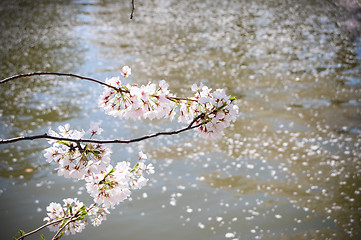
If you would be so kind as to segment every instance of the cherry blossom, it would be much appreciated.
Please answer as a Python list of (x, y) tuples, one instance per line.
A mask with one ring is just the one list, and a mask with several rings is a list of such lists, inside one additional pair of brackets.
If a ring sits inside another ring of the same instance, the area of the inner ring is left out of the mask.
[[(142, 152), (138, 153), (138, 160), (132, 167), (130, 162), (120, 161), (113, 167), (110, 163), (111, 149), (105, 145), (82, 140), (86, 134), (90, 134), (90, 138), (101, 134), (104, 130), (96, 123), (92, 123), (88, 132), (69, 129), (71, 125), (67, 124), (57, 127), (57, 132), (49, 129), (48, 135), (53, 137), (62, 138), (67, 140), (47, 140), (52, 146), (46, 149), (44, 155), (47, 162), (57, 164), (57, 174), (69, 178), (74, 178), (80, 180), (85, 180), (87, 191), (94, 201), (89, 208), (75, 198), (68, 198), (63, 200), (63, 205), (51, 202), (47, 208), (47, 216), (43, 220), (53, 224), (48, 226), (51, 231), (63, 230), (66, 235), (83, 231), (88, 218), (94, 226), (99, 226), (109, 213), (108, 208), (113, 208), (120, 203), (129, 198), (133, 189), (139, 189), (147, 185), (148, 179), (144, 174), (154, 174), (154, 165), (146, 162), (148, 156)], [(214, 139), (224, 135), (224, 130), (236, 120), (238, 113), (238, 106), (233, 103), (234, 98), (226, 94), (225, 89), (218, 89), (214, 91), (206, 86), (194, 84), (191, 86), (192, 96), (184, 98), (179, 98), (169, 91), (167, 82), (163, 80), (156, 84), (150, 82), (146, 85), (141, 85), (125, 83), (125, 79), (131, 75), (131, 70), (130, 66), (124, 66), (121, 73), (122, 77), (113, 77), (105, 80), (107, 85), (98, 100), (98, 104), (108, 115), (128, 119), (156, 119), (168, 118), (172, 120), (176, 119), (180, 122), (189, 124), (187, 130), (191, 128), (197, 128), (197, 134), (203, 138)], [(232, 235), (228, 232), (226, 238)]]
[(106, 216), (110, 213), (107, 208), (103, 207), (100, 207), (96, 206), (91, 208), (88, 210), (88, 215), (91, 221), (94, 226), (98, 226), (100, 225), (102, 221), (106, 220), (107, 218)]
[[(113, 207), (123, 201), (130, 196), (129, 184), (130, 174), (129, 170), (129, 166), (119, 169), (114, 169), (110, 164), (105, 171), (101, 171), (101, 173), (90, 176), (85, 179), (87, 181), (86, 188), (88, 192), (93, 198), (95, 203), (102, 205), (106, 208)], [(124, 167), (124, 165), (121, 166)]]
[(92, 123), (91, 122), (89, 132), (91, 133), (91, 137), (92, 136), (100, 134), (99, 135), (103, 132), (103, 129), (99, 127), (99, 123)]
[(107, 208), (97, 206), (94, 204), (89, 207), (87, 207), (81, 202), (76, 199), (78, 198), (68, 198), (63, 200), (63, 207), (61, 204), (52, 202), (46, 209), (48, 211), (47, 216), (43, 219), (49, 223), (55, 223), (48, 226), (49, 230), (56, 232), (60, 229), (64, 227), (64, 231), (66, 235), (73, 234), (80, 232), (85, 228), (87, 222), (85, 217), (89, 218), (94, 226), (99, 226), (103, 220), (106, 220), (106, 215), (110, 213)]
[(128, 66), (124, 66), (122, 69), (122, 75), (125, 77), (129, 77), (127, 76), (131, 75), (131, 68)]
[[(48, 140), (53, 146), (44, 150), (45, 152), (44, 156), (49, 163), (54, 162), (58, 164), (57, 170), (59, 176), (63, 176), (67, 178), (72, 178), (81, 179), (94, 173), (98, 173), (103, 170), (109, 165), (111, 152), (110, 148), (102, 144), (88, 143), (84, 144), (80, 143), (76, 144), (75, 142), (68, 141)], [(61, 136), (74, 139), (81, 139), (85, 134), (84, 130), (80, 131), (70, 129), (68, 124), (59, 128)], [(102, 129), (98, 127), (92, 126), (90, 130), (92, 135), (102, 132)], [(49, 129), (49, 135), (59, 137), (60, 135)]]
[(146, 165), (142, 160), (148, 158), (144, 153), (140, 152), (139, 155), (140, 156), (138, 161), (133, 168), (130, 167), (130, 163), (125, 161), (119, 162), (114, 168), (110, 164), (105, 171), (102, 171), (98, 174), (94, 174), (89, 176), (85, 178), (86, 183), (86, 188), (89, 194), (94, 198), (94, 202), (107, 208), (111, 207), (112, 208), (129, 197), (131, 193), (131, 189), (139, 189), (146, 185), (148, 179), (144, 177), (144, 171), (149, 174), (154, 174), (154, 168), (152, 164)]
[[(137, 86), (139, 85), (122, 84), (119, 77), (105, 80), (108, 84), (119, 89), (118, 91), (105, 86), (103, 93), (98, 100), (99, 106), (104, 109), (107, 114), (117, 117), (138, 119), (142, 118), (157, 119), (165, 118), (174, 119), (177, 112), (179, 113), (178, 122), (190, 123), (199, 116), (204, 116), (193, 123), (200, 125), (197, 132), (200, 137), (214, 139), (224, 134), (224, 129), (230, 126), (231, 122), (235, 121), (238, 114), (238, 106), (232, 103), (234, 99), (226, 94), (224, 89), (217, 89), (214, 91), (206, 86), (194, 84), (190, 87), (195, 95), (187, 98), (178, 98), (168, 90), (168, 84), (163, 80), (157, 85), (150, 82), (146, 85)], [(126, 66), (127, 72), (130, 68)]]
[(99, 106), (108, 114), (115, 117), (136, 119), (145, 118), (152, 119), (156, 118), (159, 119), (173, 116), (172, 110), (173, 110), (176, 104), (176, 103), (170, 99), (174, 96), (168, 91), (168, 85), (165, 81), (161, 81), (158, 86), (152, 83), (140, 86), (127, 84), (122, 85), (122, 83), (119, 77), (114, 77), (106, 80), (106, 83), (119, 89), (118, 91), (105, 86), (103, 93), (99, 98), (98, 101)]
[[(80, 232), (85, 228), (85, 223), (80, 216), (79, 220), (80, 212), (84, 211), (86, 208), (84, 204), (76, 199), (69, 198), (62, 201), (64, 202), (63, 207), (61, 204), (52, 202), (46, 209), (48, 211), (47, 215), (49, 215), (43, 219), (49, 223), (53, 222), (55, 223), (47, 227), (52, 231), (57, 232), (61, 228), (65, 226), (64, 231), (66, 235), (73, 234)], [(57, 221), (62, 219), (64, 221)]]
[(223, 135), (225, 128), (229, 127), (231, 122), (236, 120), (238, 112), (238, 106), (231, 103), (234, 99), (226, 95), (224, 89), (217, 89), (212, 92), (212, 89), (202, 85), (198, 86), (195, 83), (191, 88), (195, 95), (187, 101), (180, 102), (180, 112), (181, 114), (178, 119), (181, 122), (188, 122), (200, 115), (203, 114), (203, 116), (198, 118), (194, 123), (197, 125), (201, 124), (198, 129), (198, 135), (203, 138), (215, 139)]

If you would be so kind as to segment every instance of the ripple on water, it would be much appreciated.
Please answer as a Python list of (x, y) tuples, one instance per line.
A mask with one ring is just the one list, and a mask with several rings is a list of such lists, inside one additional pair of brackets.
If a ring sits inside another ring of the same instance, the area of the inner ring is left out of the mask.
[[(54, 4), (41, 1), (35, 9), (30, 2), (20, 7), (14, 2), (1, 10), (22, 17), (4, 17), (1, 46), (3, 78), (16, 73), (31, 71), (64, 71), (85, 72), (103, 79), (120, 73), (122, 65), (131, 65), (134, 73), (128, 81), (140, 84), (165, 79), (179, 96), (188, 94), (189, 88), (194, 82), (202, 82), (212, 88), (226, 88), (228, 93), (237, 97), (241, 113), (239, 119), (221, 140), (211, 142), (199, 141), (191, 132), (172, 138), (162, 137), (154, 141), (122, 147), (112, 146), (116, 161), (132, 159), (139, 148), (151, 156), (158, 172), (143, 192), (134, 192), (132, 200), (121, 205), (122, 216), (112, 217), (102, 226), (104, 230), (89, 228), (78, 238), (114, 238), (120, 234), (124, 238), (137, 238), (182, 239), (186, 236), (195, 239), (316, 239), (357, 239), (361, 236), (360, 197), (360, 143), (360, 41), (351, 42), (339, 21), (349, 11), (335, 4), (323, 1), (236, 1), (171, 1), (145, 1), (137, 3), (135, 20), (129, 21), (129, 1), (78, 1)], [(103, 120), (104, 128), (111, 138), (139, 136), (146, 133), (179, 128), (177, 124), (142, 122), (138, 123), (108, 118), (96, 109), (95, 101), (98, 89), (82, 82), (38, 78), (33, 80), (17, 82), (1, 90), (0, 117), (4, 127), (0, 129), (1, 137), (48, 131), (49, 126), (53, 128), (65, 122), (70, 122), (72, 126), (86, 129), (91, 121)], [(48, 202), (59, 201), (59, 193), (87, 198), (82, 184), (68, 182), (52, 173), (52, 166), (44, 164), (41, 152), (46, 143), (1, 146), (1, 184), (2, 208), (10, 230), (15, 226), (32, 228), (29, 224), (41, 223)], [(30, 203), (19, 194), (26, 192)], [(24, 213), (40, 221), (29, 220)]]

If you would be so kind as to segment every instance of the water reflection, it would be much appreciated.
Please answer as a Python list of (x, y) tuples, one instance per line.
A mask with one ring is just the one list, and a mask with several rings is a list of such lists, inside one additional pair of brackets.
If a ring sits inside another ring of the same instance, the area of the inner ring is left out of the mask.
[[(71, 12), (76, 10), (67, 5), (71, 2), (61, 1), (2, 1), (0, 14), (2, 19), (1, 25), (0, 54), (0, 78), (4, 78), (16, 74), (40, 71), (61, 71), (68, 72), (73, 70), (75, 64), (79, 64), (82, 49), (77, 46), (76, 40), (72, 38), (71, 30), (67, 25), (71, 24), (76, 20), (76, 16)], [(5, 129), (1, 130), (3, 134), (14, 134), (19, 131), (36, 129), (47, 121), (58, 120), (66, 120), (70, 112), (80, 110), (75, 105), (65, 110), (67, 103), (63, 102), (59, 104), (56, 100), (56, 95), (64, 95), (71, 89), (58, 90), (64, 86), (53, 78), (38, 78), (16, 80), (1, 87), (0, 96), (2, 100), (0, 104), (1, 114), (1, 121), (5, 123)]]
[[(71, 2), (57, 1), (2, 1), (0, 6), (1, 24), (0, 53), (0, 79), (16, 74), (40, 71), (69, 72), (73, 70), (75, 65), (79, 64), (82, 52), (72, 35), (68, 25), (75, 21), (75, 15), (71, 13), (74, 9), (67, 5)], [(55, 122), (69, 120), (74, 113), (78, 114), (81, 110), (74, 101), (70, 102), (68, 97), (74, 96), (74, 91), (70, 89), (76, 86), (70, 82), (65, 88), (66, 79), (61, 79), (36, 77), (32, 78), (21, 79), (2, 85), (0, 91), (0, 116), (2, 124), (0, 131), (1, 137), (12, 137), (29, 134)], [(37, 169), (37, 166), (29, 166), (39, 164), (40, 161), (31, 161), (43, 150), (39, 145), (19, 144), (15, 146), (1, 146), (2, 171), (0, 176), (5, 177), (29, 176), (28, 181), (34, 172), (28, 169)]]
[[(84, 51), (73, 36), (71, 25), (76, 24), (76, 8), (71, 5), (71, 1), (47, 1), (43, 0), (29, 1), (11, 1), (5, 0), (0, 2), (1, 29), (0, 48), (0, 75), (1, 79), (17, 74), (40, 71), (71, 72), (82, 62), (81, 58)], [(7, 138), (47, 131), (48, 126), (80, 116), (82, 109), (75, 100), (71, 100), (77, 94), (81, 96), (85, 93), (76, 93), (77, 85), (70, 80), (48, 77), (38, 77), (34, 78), (20, 79), (0, 86), (0, 138)], [(46, 142), (39, 141), (0, 146), (0, 195), (2, 218), (1, 216), (2, 229), (8, 229), (0, 234), (0, 239), (10, 239), (22, 226), (27, 229), (38, 226), (42, 221), (34, 222), (28, 221), (41, 214), (45, 204), (38, 205), (46, 196), (40, 201), (37, 196), (43, 195), (48, 189), (45, 185), (39, 185), (46, 178), (48, 182), (52, 170), (42, 158), (43, 149), (47, 146)]]
[[(191, 132), (172, 138), (165, 137), (126, 147), (114, 146), (115, 159), (129, 158), (139, 148), (151, 155), (158, 172), (144, 193), (134, 193), (132, 201), (121, 206), (122, 216), (114, 216), (102, 226), (102, 231), (92, 227), (79, 235), (79, 239), (100, 238), (118, 238), (141, 239), (147, 237), (163, 239), (222, 239), (227, 236), (243, 239), (359, 239), (361, 235), (360, 196), (360, 156), (361, 132), (360, 125), (361, 47), (359, 39), (354, 39), (342, 23), (350, 10), (334, 1), (213, 1), (209, 0), (191, 1), (138, 1), (134, 21), (129, 20), (129, 5), (127, 1), (106, 0), (47, 3), (42, 1), (35, 11), (29, 2), (23, 2), (36, 17), (33, 29), (40, 29), (38, 36), (48, 36), (34, 46), (21, 34), (13, 35), (15, 40), (19, 38), (24, 49), (34, 49), (25, 57), (20, 54), (11, 54), (14, 60), (3, 58), (4, 75), (31, 70), (69, 71), (73, 68), (96, 74), (101, 78), (110, 75), (117, 75), (123, 65), (130, 65), (133, 69), (132, 82), (141, 83), (166, 79), (178, 95), (187, 95), (191, 84), (201, 82), (213, 88), (225, 87), (228, 93), (237, 97), (241, 113), (239, 119), (221, 140), (212, 143), (195, 140)], [(89, 120), (82, 119), (85, 111), (91, 119), (104, 119), (94, 108), (93, 100), (98, 94), (93, 88), (85, 88), (83, 95), (72, 86), (65, 86), (58, 82), (37, 79), (10, 85), (11, 89), (1, 89), (1, 98), (6, 100), (1, 102), (2, 120), (9, 129), (0, 129), (9, 136), (39, 126), (43, 132), (48, 124), (65, 120), (78, 127), (88, 124)], [(11, 146), (8, 150), (2, 150), (2, 178), (23, 177), (23, 182), (36, 178), (40, 181), (46, 180), (44, 169), (52, 169), (30, 153)], [(123, 133), (129, 138), (151, 132), (179, 128), (178, 124), (144, 122), (140, 124), (105, 118), (105, 128), (111, 138)], [(15, 45), (1, 41), (3, 48), (9, 52)], [(58, 195), (49, 191), (46, 197), (59, 202)], [(39, 24), (49, 15), (54, 16), (48, 25)], [(76, 194), (78, 185), (62, 189)], [(28, 21), (26, 17), (17, 20), (13, 25), (21, 25)], [(76, 94), (79, 102), (68, 101)], [(85, 56), (80, 63), (74, 56)], [(23, 62), (23, 69), (17, 64), (20, 58)], [(54, 191), (63, 187), (50, 185)], [(38, 13), (39, 9), (44, 10), (44, 17)], [(35, 170), (23, 174), (27, 168)], [(167, 229), (157, 229), (165, 224)], [(33, 215), (41, 219), (43, 214)], [(27, 33), (29, 27), (20, 31)], [(6, 172), (11, 167), (16, 171)], [(49, 37), (49, 30), (55, 33)]]

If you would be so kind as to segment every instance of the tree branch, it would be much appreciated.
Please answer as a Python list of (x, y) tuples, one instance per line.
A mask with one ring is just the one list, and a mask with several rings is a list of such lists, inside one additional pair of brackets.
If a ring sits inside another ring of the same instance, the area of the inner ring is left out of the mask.
[[(20, 141), (28, 140), (43, 139), (50, 139), (62, 141), (69, 141), (77, 143), (78, 146), (80, 146), (80, 142), (97, 143), (101, 144), (110, 143), (128, 143), (137, 142), (162, 135), (173, 135), (178, 134), (185, 131), (196, 128), (200, 126), (205, 123), (201, 123), (195, 126), (192, 125), (199, 119), (204, 118), (204, 112), (193, 119), (193, 121), (186, 127), (175, 131), (167, 132), (160, 132), (153, 134), (133, 139), (127, 140), (105, 140), (83, 139), (75, 139), (60, 137), (53, 136), (46, 134), (39, 135), (18, 137), (9, 139), (0, 139), (0, 144), (5, 144), (12, 143)], [(20, 78), (35, 76), (46, 75), (50, 75), (72, 77), (78, 78), (80, 79), (94, 82), (105, 86), (113, 89), (119, 92), (129, 92), (126, 90), (120, 89), (95, 79), (74, 74), (53, 72), (35, 72), (29, 73), (16, 75), (0, 80), (0, 84)], [(168, 95), (167, 99), (174, 101), (198, 101), (193, 99), (174, 97), (169, 97)]]
[(60, 228), (59, 229), (56, 233), (52, 239), (53, 240), (59, 239), (61, 237), (58, 237), (61, 232), (66, 228), (66, 226), (73, 222), (75, 222), (77, 217), (76, 214), (75, 215), (71, 217), (69, 221), (67, 222)]
[[(51, 139), (61, 141), (68, 141), (78, 143), (82, 142), (83, 143), (96, 143), (100, 144), (119, 143), (127, 144), (130, 143), (137, 142), (156, 137), (163, 135), (173, 135), (177, 134), (199, 127), (205, 123), (201, 123), (197, 125), (193, 126), (191, 125), (193, 125), (195, 121), (193, 121), (186, 127), (175, 131), (165, 132), (160, 132), (153, 134), (143, 136), (138, 138), (127, 140), (107, 140), (85, 139), (76, 139), (61, 137), (53, 136), (49, 135), (46, 133), (41, 135), (27, 136), (17, 137), (9, 139), (2, 139), (0, 140), (0, 144), (5, 144), (28, 140), (45, 139)], [(195, 117), (198, 119), (201, 117)]]
[(61, 219), (59, 219), (53, 222), (49, 222), (30, 232), (25, 234), (26, 235), (21, 236), (18, 238), (16, 239), (19, 240), (23, 240), (24, 238), (37, 232), (48, 226), (52, 225), (67, 219), (72, 218), (70, 217), (65, 217)]
[[(9, 81), (15, 80), (15, 79), (28, 77), (35, 76), (48, 75), (61, 76), (78, 78), (84, 80), (91, 81), (99, 84), (113, 89), (118, 92), (122, 92), (129, 93), (129, 91), (115, 87), (96, 79), (79, 75), (67, 73), (49, 72), (35, 72), (31, 73), (28, 73), (15, 75), (4, 79), (0, 81), (0, 85), (5, 83)], [(179, 97), (171, 97), (167, 96), (167, 99), (173, 101), (198, 101), (194, 99), (183, 98)]]
[(20, 78), (35, 76), (46, 75), (51, 75), (60, 76), (73, 77), (78, 78), (84, 80), (95, 82), (97, 83), (113, 89), (117, 91), (122, 91), (116, 87), (112, 86), (101, 81), (96, 79), (91, 78), (78, 75), (74, 74), (65, 73), (51, 72), (35, 72), (31, 73), (21, 74), (9, 77), (2, 80), (0, 80), (0, 84), (6, 83), (6, 82)]
[[(23, 235), (16, 239), (17, 240), (23, 240), (24, 238), (37, 232), (48, 226), (61, 222), (65, 220), (70, 219), (65, 225), (60, 228), (53, 238), (54, 239), (58, 239), (56, 238), (66, 226), (72, 222), (76, 221), (77, 216), (78, 218), (79, 211), (76, 212), (76, 213), (71, 216), (65, 217), (52, 222), (49, 222), (30, 232)], [(92, 208), (96, 206), (96, 203), (94, 203), (87, 209), (88, 213)]]
[(132, 9), (131, 12), (130, 19), (133, 19), (133, 16), (135, 8), (134, 0), (131, 1), (132, 5)]
[[(205, 115), (205, 113), (201, 113), (200, 115), (196, 116), (188, 126), (188, 128), (191, 128), (194, 123), (200, 119), (204, 119)], [(204, 123), (200, 124), (201, 125)]]
[[(118, 92), (122, 92), (129, 93), (129, 91), (115, 87), (96, 79), (79, 75), (67, 73), (49, 72), (33, 72), (31, 73), (19, 74), (0, 80), (0, 85), (5, 83), (9, 81), (15, 80), (15, 79), (28, 77), (35, 76), (48, 75), (61, 76), (78, 78), (84, 80), (91, 81), (99, 84), (113, 89)], [(186, 98), (178, 97), (173, 97), (167, 96), (167, 99), (171, 101), (198, 101), (195, 99)]]

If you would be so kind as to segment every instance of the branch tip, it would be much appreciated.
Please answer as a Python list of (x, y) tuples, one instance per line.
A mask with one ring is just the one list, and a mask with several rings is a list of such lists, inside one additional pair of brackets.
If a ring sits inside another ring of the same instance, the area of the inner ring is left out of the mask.
[(134, 0), (131, 1), (132, 5), (132, 9), (131, 12), (130, 19), (133, 19), (134, 9), (135, 11), (135, 5)]

